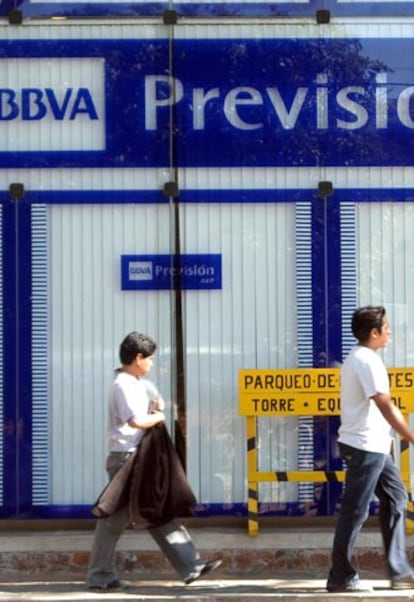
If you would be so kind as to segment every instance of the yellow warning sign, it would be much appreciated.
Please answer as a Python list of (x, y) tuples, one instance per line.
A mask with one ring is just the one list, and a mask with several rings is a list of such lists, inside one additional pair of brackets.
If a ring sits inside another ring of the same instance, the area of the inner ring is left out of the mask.
[[(316, 369), (254, 370), (243, 369), (239, 371), (239, 413), (246, 416), (263, 415), (338, 415), (340, 411), (340, 371), (337, 367)], [(401, 410), (404, 414), (414, 412), (414, 368), (392, 368), (388, 370), (393, 401)]]

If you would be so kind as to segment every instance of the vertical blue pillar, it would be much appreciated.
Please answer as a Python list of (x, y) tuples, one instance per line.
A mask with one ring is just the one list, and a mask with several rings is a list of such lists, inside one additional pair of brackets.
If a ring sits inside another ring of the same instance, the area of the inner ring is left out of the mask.
[[(342, 347), (342, 307), (341, 274), (340, 206), (334, 196), (315, 198), (312, 208), (312, 284), (313, 296), (312, 300), (314, 333), (313, 338), (313, 354), (314, 367), (319, 368), (334, 366), (341, 361)], [(342, 470), (342, 463), (336, 452), (337, 431), (339, 426), (339, 417), (314, 417), (314, 455), (315, 469), (330, 470)], [(336, 483), (331, 484), (325, 483), (319, 489), (317, 504), (317, 515), (333, 515), (343, 486)]]
[(3, 515), (10, 517), (19, 517), (31, 508), (32, 462), (32, 433), (31, 400), (32, 382), (31, 351), (31, 226), (30, 204), (26, 198), (12, 198), (9, 194), (4, 196), (2, 227), (2, 249), (3, 263), (2, 268), (3, 290), (3, 389), (4, 393), (3, 408), (3, 468), (4, 480), (3, 503)]

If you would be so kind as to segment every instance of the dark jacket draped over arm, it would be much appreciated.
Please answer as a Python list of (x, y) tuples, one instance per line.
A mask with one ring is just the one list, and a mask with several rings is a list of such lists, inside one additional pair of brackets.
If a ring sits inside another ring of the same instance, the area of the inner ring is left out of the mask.
[(191, 516), (192, 512), (192, 507), (196, 500), (190, 486), (179, 458), (165, 424), (161, 423), (147, 430), (136, 452), (130, 456), (99, 496), (92, 509), (92, 513), (98, 518), (110, 516), (128, 504), (131, 524), (136, 528), (163, 524), (175, 518)]

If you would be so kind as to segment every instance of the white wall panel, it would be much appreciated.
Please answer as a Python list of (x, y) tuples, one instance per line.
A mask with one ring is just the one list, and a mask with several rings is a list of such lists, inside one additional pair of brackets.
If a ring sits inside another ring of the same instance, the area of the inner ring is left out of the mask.
[[(337, 16), (327, 27), (316, 24), (314, 18), (309, 19), (305, 18), (294, 22), (290, 19), (262, 19), (251, 22), (245, 19), (239, 20), (228, 18), (224, 20), (203, 18), (181, 19), (173, 31), (175, 39), (249, 38), (318, 38), (323, 39), (347, 37), (412, 37), (413, 17), (406, 16), (369, 19), (350, 18)], [(171, 29), (163, 25), (158, 17), (154, 19), (132, 19), (116, 21), (93, 19), (54, 23), (49, 20), (33, 22), (26, 21), (20, 28), (12, 27), (5, 21), (0, 22), (0, 39), (9, 40), (22, 40), (39, 39), (43, 40), (82, 39), (167, 39)]]
[(115, 368), (119, 365), (118, 354), (119, 343), (128, 332), (135, 330), (146, 332), (155, 338), (160, 345), (152, 375), (166, 398), (170, 398), (170, 299), (168, 291), (156, 292), (120, 291), (120, 254), (169, 252), (169, 206), (144, 206), (62, 205), (49, 208), (50, 370), (50, 444), (52, 479), (51, 502), (56, 504), (87, 503), (93, 501), (105, 481), (103, 466), (106, 453), (107, 390)]
[[(182, 206), (184, 252), (222, 253), (223, 271), (223, 289), (219, 291), (185, 293), (186, 344), (188, 452), (188, 475), (200, 502), (238, 502), (246, 500), (245, 465), (245, 419), (238, 415), (238, 369), (243, 368), (292, 367), (296, 365), (295, 204), (203, 204)], [(260, 459), (262, 469), (283, 469), (295, 463), (297, 443), (296, 419), (259, 419)], [(271, 496), (271, 486), (263, 486), (262, 500), (280, 501), (284, 487), (278, 487), (275, 497)]]
[(278, 18), (277, 21), (262, 19), (258, 20), (253, 24), (245, 20), (236, 20), (226, 19), (225, 23), (219, 21), (206, 19), (200, 20), (183, 21), (180, 26), (174, 29), (174, 38), (192, 38), (203, 39), (226, 38), (276, 38), (280, 37), (305, 39), (310, 38), (371, 37), (412, 37), (412, 26), (414, 22), (414, 17), (398, 17), (383, 19), (358, 19), (336, 16), (334, 20), (326, 27), (316, 24), (314, 19), (308, 19), (304, 18), (297, 20)]
[(414, 333), (409, 326), (414, 305), (414, 240), (412, 234), (414, 226), (414, 204), (406, 202), (404, 203), (362, 203), (358, 205), (357, 237), (358, 259), (358, 303), (364, 305), (369, 303), (382, 304), (386, 307), (390, 320), (393, 334), (391, 343), (383, 353), (388, 366), (414, 366)]
[(109, 24), (108, 20), (90, 19), (72, 20), (68, 23), (48, 20), (32, 22), (25, 21), (20, 28), (11, 27), (6, 20), (0, 21), (0, 38), (7, 40), (23, 40), (38, 39), (42, 40), (105, 39), (117, 39), (138, 38), (143, 39), (166, 38), (169, 30), (157, 19), (141, 19), (118, 22), (114, 20)]
[[(410, 167), (375, 167), (351, 168), (215, 168), (194, 168), (180, 169), (180, 189), (216, 190), (235, 189), (290, 189), (294, 188), (317, 191), (318, 182), (328, 180), (333, 182), (335, 188), (365, 190), (387, 188), (394, 186), (400, 189), (414, 189), (414, 170)], [(7, 190), (11, 182), (23, 182), (29, 191), (79, 191), (88, 190), (94, 191), (133, 190), (162, 190), (163, 184), (171, 180), (171, 174), (168, 168), (161, 169), (108, 169), (103, 171), (98, 169), (8, 169), (0, 170), (0, 188)]]

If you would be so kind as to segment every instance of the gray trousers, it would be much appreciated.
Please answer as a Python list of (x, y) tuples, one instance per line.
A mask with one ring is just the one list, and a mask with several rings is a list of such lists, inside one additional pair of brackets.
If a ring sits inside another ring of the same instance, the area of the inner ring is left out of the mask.
[[(115, 550), (118, 540), (129, 524), (129, 518), (128, 507), (125, 507), (115, 514), (107, 518), (97, 519), (87, 575), (87, 585), (104, 587), (118, 578), (114, 564)], [(204, 564), (200, 557), (186, 528), (174, 519), (165, 525), (150, 527), (148, 531), (182, 580), (186, 580), (193, 573), (198, 571)], [(108, 458), (106, 467), (111, 479), (125, 460), (128, 455), (120, 453), (111, 453)]]

